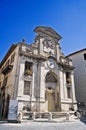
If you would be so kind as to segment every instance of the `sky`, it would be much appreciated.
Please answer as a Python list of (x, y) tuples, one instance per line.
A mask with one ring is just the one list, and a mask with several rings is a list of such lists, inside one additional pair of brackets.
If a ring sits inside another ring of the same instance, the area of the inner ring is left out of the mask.
[(28, 44), (33, 43), (36, 35), (33, 31), (36, 26), (47, 26), (51, 27), (58, 33), (62, 36), (62, 39), (60, 41), (60, 45), (62, 48), (62, 52), (66, 55), (67, 55), (76, 51), (86, 48), (86, 0), (0, 0), (0, 61), (1, 61), (11, 45), (19, 42), (23, 40), (21, 39), (25, 39)]

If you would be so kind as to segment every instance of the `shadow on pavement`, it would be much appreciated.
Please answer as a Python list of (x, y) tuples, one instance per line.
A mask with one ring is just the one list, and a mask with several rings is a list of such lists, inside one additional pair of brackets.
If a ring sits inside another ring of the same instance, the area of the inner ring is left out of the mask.
[(86, 116), (82, 116), (80, 119), (80, 121), (84, 123), (85, 125), (86, 123)]

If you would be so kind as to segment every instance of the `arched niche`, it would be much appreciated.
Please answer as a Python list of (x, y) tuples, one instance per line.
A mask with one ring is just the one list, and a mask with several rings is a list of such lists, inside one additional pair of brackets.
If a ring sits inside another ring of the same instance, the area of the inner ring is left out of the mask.
[(47, 103), (48, 108), (47, 106), (48, 110), (49, 111), (50, 111), (54, 112), (58, 110), (58, 105), (59, 107), (58, 102), (59, 104), (59, 97), (58, 99), (59, 95), (58, 86), (59, 88), (58, 83), (58, 77), (55, 73), (50, 71), (50, 72), (47, 73), (45, 77), (45, 100)]

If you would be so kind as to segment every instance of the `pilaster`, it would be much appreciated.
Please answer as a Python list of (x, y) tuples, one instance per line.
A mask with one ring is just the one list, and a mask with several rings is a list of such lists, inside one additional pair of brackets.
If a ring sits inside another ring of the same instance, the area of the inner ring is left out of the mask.
[(25, 66), (24, 62), (21, 62), (20, 65), (20, 70), (19, 77), (18, 90), (18, 96), (22, 96), (23, 95), (24, 83), (24, 75), (23, 77), (24, 73), (24, 70)]
[(59, 70), (59, 80), (60, 84), (59, 82), (60, 86), (60, 98), (63, 99), (64, 97), (64, 91), (63, 86), (64, 88), (63, 76), (63, 71), (61, 70)]
[(64, 99), (67, 99), (67, 92), (66, 79), (66, 73), (65, 70), (63, 74), (64, 80), (63, 93), (64, 93), (63, 96), (64, 94)]
[(31, 94), (32, 98), (31, 96), (32, 100), (33, 101), (36, 96), (36, 91), (38, 84), (37, 85), (38, 80), (37, 71), (37, 63), (38, 62), (34, 61), (33, 66), (33, 74), (32, 79), (31, 90)]
[(71, 74), (72, 87), (72, 98), (73, 102), (76, 102), (75, 91), (74, 78), (73, 71)]

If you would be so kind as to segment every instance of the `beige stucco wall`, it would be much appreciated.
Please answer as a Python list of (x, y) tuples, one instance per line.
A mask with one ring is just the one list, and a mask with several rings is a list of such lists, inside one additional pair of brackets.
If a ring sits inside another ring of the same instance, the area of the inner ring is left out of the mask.
[(81, 51), (83, 52), (80, 52), (70, 56), (70, 57), (72, 60), (74, 67), (75, 67), (74, 72), (75, 86), (76, 97), (77, 101), (81, 102), (85, 102), (85, 106), (86, 104), (86, 60), (85, 62), (83, 54), (86, 53), (86, 51)]

